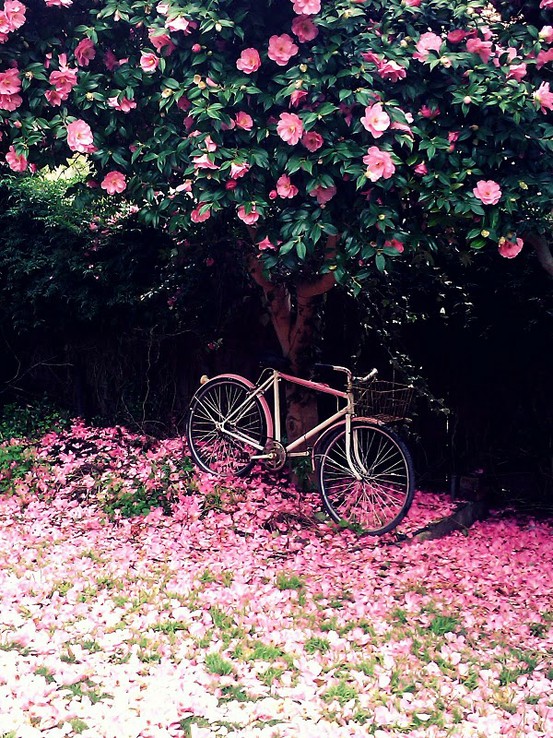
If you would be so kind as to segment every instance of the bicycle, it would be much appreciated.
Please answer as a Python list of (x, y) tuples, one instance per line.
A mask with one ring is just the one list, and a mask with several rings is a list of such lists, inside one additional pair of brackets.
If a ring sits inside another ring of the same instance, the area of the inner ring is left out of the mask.
[[(412, 503), (414, 492), (414, 474), (411, 456), (404, 442), (389, 425), (404, 417), (412, 394), (412, 387), (376, 380), (376, 368), (363, 377), (355, 377), (347, 367), (319, 364), (315, 366), (346, 374), (345, 390), (335, 389), (327, 384), (300, 378), (273, 368), (265, 368), (256, 384), (239, 375), (229, 374), (203, 379), (203, 383), (192, 398), (186, 426), (186, 435), (190, 452), (196, 465), (204, 471), (221, 476), (247, 474), (257, 462), (274, 471), (280, 470), (289, 458), (310, 457), (325, 509), (334, 521), (363, 533), (381, 535), (395, 528), (406, 515)], [(337, 411), (290, 443), (283, 443), (279, 388), (284, 381), (337, 398)], [(272, 410), (265, 396), (272, 390)], [(311, 440), (314, 445), (304, 449)]]

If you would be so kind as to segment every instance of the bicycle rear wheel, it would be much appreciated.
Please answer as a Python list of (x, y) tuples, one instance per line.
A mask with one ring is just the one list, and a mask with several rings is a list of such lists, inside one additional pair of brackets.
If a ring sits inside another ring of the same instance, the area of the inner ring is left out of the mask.
[(238, 476), (245, 475), (253, 466), (255, 462), (251, 457), (264, 447), (267, 441), (268, 413), (267, 405), (252, 395), (252, 387), (247, 381), (237, 377), (222, 377), (213, 379), (200, 388), (193, 397), (187, 421), (186, 432), (189, 449), (196, 464), (204, 471), (222, 476), (233, 474)]
[(414, 492), (414, 474), (410, 454), (402, 440), (389, 428), (360, 419), (352, 420), (351, 452), (349, 461), (346, 451), (346, 428), (345, 423), (330, 433), (323, 443), (317, 463), (319, 489), (326, 509), (333, 520), (356, 528), (362, 533), (381, 535), (395, 528), (407, 513), (412, 503)]

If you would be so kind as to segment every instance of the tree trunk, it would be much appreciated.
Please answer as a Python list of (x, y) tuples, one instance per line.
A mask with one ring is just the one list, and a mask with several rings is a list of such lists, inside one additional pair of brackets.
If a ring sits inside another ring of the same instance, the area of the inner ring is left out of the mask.
[(550, 247), (545, 237), (541, 235), (533, 233), (524, 234), (524, 238), (534, 249), (539, 262), (542, 267), (553, 278), (553, 255)]
[[(320, 276), (315, 282), (298, 284), (293, 294), (286, 285), (281, 284), (275, 285), (263, 275), (261, 264), (256, 256), (252, 255), (249, 260), (249, 271), (255, 282), (263, 289), (272, 323), (284, 357), (290, 361), (290, 373), (303, 376), (307, 374), (313, 363), (313, 353), (316, 324), (321, 297), (335, 285), (335, 279), (331, 272)], [(286, 428), (288, 443), (300, 437), (318, 422), (316, 394), (296, 385), (287, 384), (286, 389)], [(335, 244), (335, 238), (329, 244), (332, 250)]]

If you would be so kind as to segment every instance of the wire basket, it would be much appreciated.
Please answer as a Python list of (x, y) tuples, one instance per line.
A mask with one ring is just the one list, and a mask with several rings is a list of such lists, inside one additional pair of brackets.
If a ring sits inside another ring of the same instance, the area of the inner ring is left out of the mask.
[(354, 383), (353, 388), (356, 415), (366, 415), (390, 422), (400, 420), (407, 416), (413, 397), (413, 387), (391, 381), (375, 380), (368, 384)]

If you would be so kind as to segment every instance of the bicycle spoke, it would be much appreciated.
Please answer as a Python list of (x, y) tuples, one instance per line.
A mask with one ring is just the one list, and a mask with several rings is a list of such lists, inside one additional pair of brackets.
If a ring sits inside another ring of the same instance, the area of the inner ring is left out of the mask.
[(349, 458), (346, 449), (346, 433), (345, 428), (331, 436), (319, 464), (319, 484), (327, 510), (335, 520), (342, 520), (372, 532), (382, 533), (394, 527), (405, 514), (411, 503), (412, 495), (412, 475), (406, 453), (394, 435), (382, 428), (365, 423), (353, 429)]

